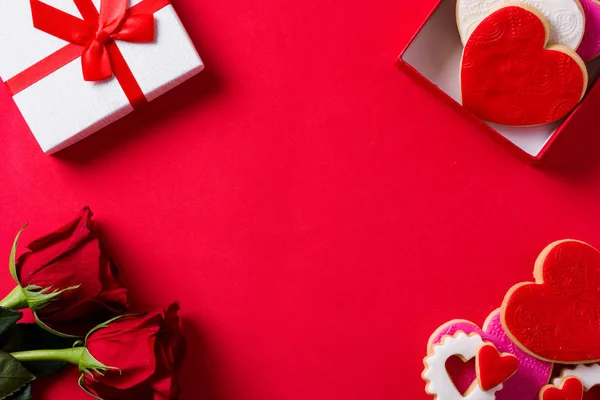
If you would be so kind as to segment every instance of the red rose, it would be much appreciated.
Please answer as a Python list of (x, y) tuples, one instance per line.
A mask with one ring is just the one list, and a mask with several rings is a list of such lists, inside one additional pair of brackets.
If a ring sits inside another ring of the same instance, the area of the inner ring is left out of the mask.
[(185, 351), (185, 340), (181, 330), (178, 314), (179, 306), (175, 302), (165, 311), (155, 311), (142, 316), (126, 316), (113, 321), (106, 326), (93, 331), (86, 340), (87, 350), (95, 360), (111, 368), (102, 372), (103, 375), (94, 372), (82, 375), (82, 386), (93, 395), (104, 400), (171, 400), (179, 398), (179, 388), (178, 375)]
[[(123, 313), (127, 308), (126, 290), (118, 281), (117, 268), (99, 241), (95, 223), (91, 218), (93, 213), (86, 207), (76, 219), (54, 232), (32, 242), (27, 246), (29, 250), (16, 261), (16, 274), (19, 282), (24, 291), (28, 306), (36, 313), (36, 317), (44, 324), (56, 331), (67, 335), (83, 336), (97, 325), (115, 316)], [(27, 290), (52, 296), (50, 301), (44, 301), (35, 305), (36, 297), (28, 295)]]

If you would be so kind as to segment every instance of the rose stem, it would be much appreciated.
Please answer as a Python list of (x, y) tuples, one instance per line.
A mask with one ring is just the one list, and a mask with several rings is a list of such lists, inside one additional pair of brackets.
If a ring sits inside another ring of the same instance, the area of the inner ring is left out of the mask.
[(75, 347), (77, 348), (72, 348), (56, 350), (38, 350), (18, 352), (10, 353), (10, 355), (19, 361), (23, 362), (34, 361), (60, 361), (78, 365), (81, 357), (85, 349), (84, 347)]
[(18, 310), (28, 308), (28, 303), (21, 286), (17, 285), (4, 299), (0, 301), (0, 307), (8, 308), (9, 309)]

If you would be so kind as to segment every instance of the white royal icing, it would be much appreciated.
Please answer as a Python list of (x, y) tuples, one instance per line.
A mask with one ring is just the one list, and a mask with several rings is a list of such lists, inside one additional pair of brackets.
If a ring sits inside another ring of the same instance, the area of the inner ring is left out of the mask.
[(457, 0), (457, 22), (461, 39), (465, 45), (470, 36), (478, 25), (482, 21), (499, 8), (508, 3), (522, 3), (531, 6), (547, 18), (550, 26), (550, 44), (562, 44), (574, 50), (579, 46), (585, 31), (585, 18), (583, 10), (578, 0)]
[(565, 379), (570, 377), (574, 377), (580, 380), (586, 391), (590, 390), (593, 386), (600, 385), (600, 365), (596, 364), (592, 364), (590, 365), (579, 365), (572, 369), (566, 368), (562, 369), (560, 376), (554, 379), (553, 384), (557, 386)]
[(446, 367), (446, 363), (449, 358), (453, 356), (459, 356), (466, 360), (472, 359), (476, 357), (478, 350), (484, 343), (483, 339), (478, 335), (474, 334), (468, 335), (463, 332), (459, 332), (454, 336), (446, 336), (441, 343), (434, 346), (432, 350), (432, 354), (425, 359), (425, 364), (426, 368), (423, 374), (424, 379), (427, 381), (427, 392), (432, 395), (436, 396), (438, 400), (494, 400), (496, 392), (502, 389), (502, 384), (486, 392), (476, 383), (465, 397), (458, 391), (447, 372)]

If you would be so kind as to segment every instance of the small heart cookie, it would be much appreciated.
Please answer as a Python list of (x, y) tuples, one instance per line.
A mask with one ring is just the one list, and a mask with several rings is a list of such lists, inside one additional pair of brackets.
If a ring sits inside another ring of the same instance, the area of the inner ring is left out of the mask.
[(431, 395), (435, 396), (437, 400), (495, 400), (495, 393), (502, 389), (502, 383), (494, 387), (487, 391), (483, 390), (475, 381), (464, 395), (460, 393), (452, 381), (446, 369), (446, 363), (452, 356), (457, 356), (466, 361), (476, 357), (481, 347), (485, 344), (481, 336), (474, 334), (468, 335), (462, 331), (453, 336), (447, 336), (443, 338), (441, 343), (434, 345), (429, 354), (424, 361), (425, 369), (422, 376), (426, 383), (426, 392)]
[(463, 106), (481, 119), (490, 122), (513, 126), (528, 126), (544, 124), (556, 121), (564, 117), (573, 110), (585, 94), (588, 78), (586, 67), (580, 57), (573, 51), (564, 46), (554, 45), (547, 47), (548, 39), (548, 24), (544, 17), (532, 9), (519, 5), (509, 5), (494, 12), (480, 23), (471, 35), (465, 46), (463, 53), (461, 75), (461, 86)]
[(484, 344), (479, 350), (476, 359), (476, 372), (478, 381), (480, 386), (484, 391), (488, 391), (508, 380), (517, 372), (519, 365), (519, 360), (514, 355), (507, 353), (500, 353), (493, 344)]
[(586, 28), (584, 10), (578, 0), (457, 0), (457, 23), (462, 42), (466, 44), (472, 33), (483, 20), (493, 12), (505, 5), (518, 3), (531, 6), (540, 12), (549, 22), (549, 42), (553, 44), (562, 44), (573, 50), (577, 49), (581, 42)]
[[(497, 400), (537, 400), (541, 389), (548, 383), (552, 372), (552, 364), (544, 361), (539, 360), (524, 352), (510, 340), (502, 326), (500, 318), (500, 310), (498, 309), (490, 314), (481, 328), (472, 322), (464, 320), (455, 320), (445, 323), (431, 335), (428, 345), (429, 350), (436, 344), (440, 343), (445, 336), (454, 335), (460, 331), (470, 334), (476, 333), (486, 342), (493, 344), (498, 350), (504, 353), (509, 353), (517, 357), (519, 361), (518, 371), (509, 379), (503, 383), (503, 390), (496, 393)], [(460, 370), (449, 370), (455, 381), (460, 388), (468, 388), (476, 378), (475, 370), (462, 369)]]
[(588, 244), (572, 240), (564, 240), (549, 245), (540, 255), (535, 264), (534, 272), (535, 282), (525, 282), (513, 286), (506, 295), (501, 310), (502, 325), (510, 338), (526, 352), (546, 361), (564, 364), (582, 364), (600, 361), (600, 252)]
[(571, 378), (566, 379), (559, 384), (559, 386), (547, 385), (549, 386), (544, 387), (540, 393), (540, 400), (583, 400), (583, 386), (581, 382), (576, 378)]
[(585, 25), (585, 32), (581, 43), (577, 50), (577, 52), (585, 62), (590, 61), (600, 55), (600, 0), (580, 0), (584, 11), (586, 20)]

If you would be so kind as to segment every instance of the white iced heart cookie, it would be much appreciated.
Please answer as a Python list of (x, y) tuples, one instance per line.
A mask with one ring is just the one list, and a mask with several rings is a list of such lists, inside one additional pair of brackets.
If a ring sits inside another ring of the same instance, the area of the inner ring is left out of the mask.
[(559, 377), (555, 378), (553, 382), (554, 385), (557, 386), (564, 380), (570, 377), (574, 377), (580, 380), (583, 386), (586, 391), (597, 385), (600, 385), (600, 365), (596, 364), (589, 365), (577, 365), (574, 369), (566, 368), (562, 369)]
[(427, 384), (426, 388), (426, 392), (431, 395), (435, 396), (437, 400), (495, 400), (495, 393), (502, 389), (502, 383), (488, 391), (483, 391), (477, 382), (474, 382), (464, 395), (460, 393), (454, 384), (446, 369), (446, 363), (449, 358), (457, 356), (466, 361), (475, 358), (479, 350), (484, 343), (483, 339), (478, 334), (472, 334), (468, 335), (461, 331), (452, 336), (445, 336), (440, 343), (433, 346), (429, 355), (424, 359), (425, 369), (422, 375)]
[(576, 51), (581, 42), (585, 31), (585, 19), (584, 12), (579, 0), (457, 0), (457, 23), (462, 42), (465, 44), (479, 23), (489, 16), (490, 14), (506, 4), (522, 3), (533, 7), (548, 19), (550, 27), (550, 44), (562, 44)]

